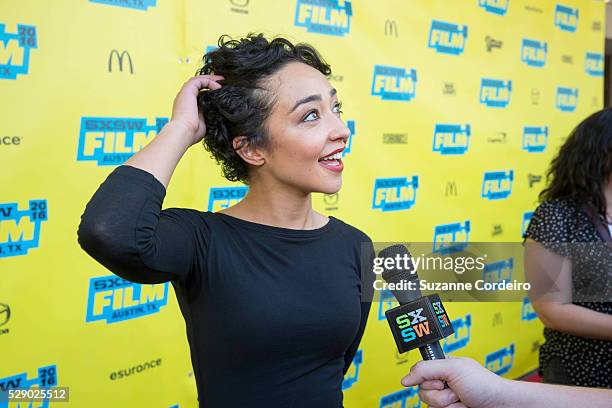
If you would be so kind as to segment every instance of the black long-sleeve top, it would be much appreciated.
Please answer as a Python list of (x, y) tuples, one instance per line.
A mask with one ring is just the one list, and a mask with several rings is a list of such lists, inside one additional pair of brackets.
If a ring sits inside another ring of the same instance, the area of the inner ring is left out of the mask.
[(368, 235), (334, 217), (323, 227), (312, 230), (299, 230), (269, 226), (239, 219), (228, 215), (183, 208), (161, 209), (166, 189), (151, 173), (124, 164), (116, 168), (100, 186), (87, 205), (78, 229), (78, 242), (87, 253), (119, 277), (138, 283), (172, 282), (185, 321), (200, 405), (207, 408), (254, 407), (299, 407), (342, 408), (341, 382), (355, 354), (364, 331), (371, 303), (361, 301), (362, 290), (366, 291), (368, 270), (362, 267), (362, 248), (372, 248)]

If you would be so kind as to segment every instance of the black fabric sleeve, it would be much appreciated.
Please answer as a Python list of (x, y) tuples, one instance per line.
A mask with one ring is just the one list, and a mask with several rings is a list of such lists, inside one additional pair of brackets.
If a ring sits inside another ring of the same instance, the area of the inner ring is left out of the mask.
[(538, 242), (550, 250), (563, 256), (570, 256), (569, 237), (569, 232), (568, 228), (572, 219), (575, 215), (569, 205), (564, 200), (550, 200), (542, 203), (537, 207), (522, 238), (530, 238)]
[(346, 374), (350, 367), (355, 356), (364, 333), (372, 303), (373, 289), (372, 283), (375, 278), (372, 268), (373, 260), (375, 253), (371, 239), (367, 235), (363, 234), (359, 243), (361, 250), (359, 262), (360, 262), (361, 296), (362, 300), (361, 305), (361, 322), (357, 333), (352, 343), (347, 350), (345, 354), (345, 362), (342, 374)]
[(93, 195), (86, 207), (77, 231), (78, 241), (83, 250), (112, 272), (129, 281), (140, 283), (159, 283), (175, 280), (185, 283), (193, 272), (196, 258), (205, 256), (205, 250), (208, 239), (208, 230), (200, 212), (192, 209), (171, 208), (160, 210), (167, 190), (151, 173), (125, 164), (114, 169)]

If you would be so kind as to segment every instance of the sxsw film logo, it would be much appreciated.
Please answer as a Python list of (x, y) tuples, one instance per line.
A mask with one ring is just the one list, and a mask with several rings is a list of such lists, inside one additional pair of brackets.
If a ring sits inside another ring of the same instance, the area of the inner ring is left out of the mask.
[(504, 16), (507, 13), (509, 0), (478, 0), (478, 5), (486, 11), (495, 14)]
[(342, 157), (344, 157), (349, 153), (351, 152), (352, 146), (353, 138), (355, 134), (356, 130), (355, 120), (347, 120), (346, 124), (350, 131), (349, 137), (345, 148), (342, 152)]
[(342, 389), (343, 391), (350, 388), (358, 381), (359, 377), (359, 371), (360, 367), (363, 362), (363, 350), (359, 349), (356, 353), (353, 359), (352, 364), (345, 376), (342, 383)]
[(521, 236), (524, 236), (525, 232), (526, 232), (531, 219), (533, 216), (534, 212), (532, 211), (527, 211), (529, 212), (524, 212), (522, 219), (521, 234)]
[(563, 112), (574, 112), (577, 106), (578, 100), (578, 88), (557, 87), (556, 98), (556, 108)]
[(87, 307), (86, 322), (92, 322), (100, 320), (105, 320), (107, 324), (136, 318), (156, 313), (167, 304), (169, 283), (159, 284), (139, 284), (130, 282), (114, 275), (90, 278)]
[(244, 186), (237, 186), (235, 187), (213, 187), (209, 189), (209, 197), (207, 211), (218, 211), (222, 209), (228, 208), (242, 200), (246, 195), (248, 191), (248, 187)]
[(377, 65), (374, 68), (373, 78), (371, 91), (371, 95), (376, 96), (380, 96), (382, 100), (409, 101), (415, 98), (416, 94), (417, 74), (414, 68), (410, 69), (408, 73), (405, 68)]
[(480, 103), (484, 103), (487, 107), (500, 108), (505, 108), (509, 104), (512, 87), (512, 80), (503, 80), (483, 78), (481, 79), (480, 94)]
[(168, 121), (168, 118), (156, 118), (154, 123), (149, 125), (146, 118), (87, 117), (82, 117), (81, 120), (77, 156), (77, 161), (94, 161), (100, 166), (121, 165), (150, 142), (158, 134)]
[(535, 311), (531, 302), (527, 296), (523, 300), (521, 311), (521, 320), (524, 321), (529, 321), (533, 320), (537, 318), (537, 315)]
[(579, 12), (577, 8), (573, 8), (559, 4), (557, 4), (555, 8), (554, 21), (554, 25), (563, 31), (574, 32), (576, 31), (578, 22)]
[(482, 274), (482, 280), (486, 283), (509, 283), (512, 279), (514, 262), (512, 256), (510, 258), (485, 264)]
[(381, 397), (380, 402), (379, 408), (421, 408), (421, 402), (418, 396), (418, 386), (413, 386), (400, 391), (385, 395)]
[(412, 208), (416, 202), (416, 195), (418, 187), (418, 176), (414, 175), (410, 180), (406, 177), (386, 178), (379, 178), (375, 180), (373, 194), (372, 209), (379, 209), (383, 212), (405, 210)]
[(148, 7), (156, 7), (156, 0), (90, 0), (90, 2), (95, 3), (104, 4), (113, 6), (117, 6), (147, 11)]
[(435, 124), (433, 143), (432, 151), (438, 152), (442, 155), (460, 155), (465, 154), (469, 147), (469, 140), (471, 133), (471, 129), (470, 124), (463, 125), (457, 124)]
[(585, 58), (585, 71), (588, 75), (601, 77), (604, 76), (604, 59), (603, 54), (597, 53), (587, 52)]
[(15, 80), (18, 75), (27, 75), (29, 70), (30, 56), (30, 50), (37, 48), (37, 41), (36, 26), (18, 24), (16, 33), (7, 32), (5, 28), (5, 24), (0, 23), (0, 79), (8, 79)]
[(505, 171), (497, 171), (485, 172), (483, 176), (483, 180), (481, 192), (481, 197), (491, 200), (507, 199), (511, 193), (514, 175), (513, 170), (509, 170)]
[(395, 297), (391, 291), (387, 289), (383, 289), (385, 290), (380, 291), (380, 297), (378, 315), (378, 320), (386, 320), (385, 312), (393, 308), (398, 305), (398, 303)]
[[(28, 378), (27, 372), (11, 375), (0, 379), (0, 392), (6, 392), (9, 390), (21, 389), (19, 390), (40, 389), (47, 389), (58, 385), (57, 376), (57, 369), (56, 365), (50, 365), (37, 368), (37, 376), (29, 379)], [(37, 404), (36, 407), (45, 408), (49, 407), (49, 397), (38, 401), (41, 404)], [(6, 401), (6, 394), (0, 396), (0, 408), (9, 407), (8, 401)], [(11, 407), (15, 406), (19, 407), (21, 405), (10, 403)], [(33, 407), (32, 402), (27, 407)]]
[(506, 374), (512, 368), (515, 351), (515, 347), (514, 342), (507, 347), (503, 347), (485, 356), (485, 367), (496, 374), (501, 375)]
[(429, 34), (428, 47), (436, 50), (436, 52), (454, 55), (460, 55), (464, 50), (468, 34), (468, 29), (467, 25), (460, 25), (436, 20), (432, 20)]
[(522, 149), (530, 153), (539, 153), (545, 151), (547, 146), (548, 134), (548, 126), (526, 126), (523, 128)]
[(308, 32), (339, 36), (343, 36), (349, 33), (350, 29), (350, 21), (352, 14), (352, 2), (344, 0), (297, 0), (294, 25), (298, 27), (306, 27)]
[(468, 219), (462, 223), (458, 222), (438, 225), (434, 227), (434, 234), (432, 252), (442, 254), (449, 254), (462, 251), (467, 247), (469, 241), (470, 221)]
[(0, 203), (0, 258), (23, 255), (27, 255), (30, 249), (39, 247), (40, 237), (42, 222), (48, 220), (47, 204), (47, 200), (29, 200), (27, 209), (19, 210), (18, 203)]
[(521, 61), (529, 66), (534, 67), (542, 67), (546, 64), (547, 50), (547, 43), (544, 41), (540, 41), (529, 39), (523, 39), (521, 49)]
[(471, 315), (469, 313), (462, 317), (452, 320), (452, 326), (455, 330), (453, 335), (445, 338), (443, 341), (442, 346), (444, 353), (452, 353), (467, 346), (471, 337)]

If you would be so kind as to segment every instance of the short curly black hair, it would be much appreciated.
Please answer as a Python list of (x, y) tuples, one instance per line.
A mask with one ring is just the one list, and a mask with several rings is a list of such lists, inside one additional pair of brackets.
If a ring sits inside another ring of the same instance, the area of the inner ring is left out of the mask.
[(218, 48), (205, 54), (203, 58), (204, 65), (195, 75), (221, 75), (225, 78), (219, 81), (222, 87), (216, 90), (202, 90), (197, 97), (198, 107), (203, 114), (206, 127), (206, 133), (203, 139), (203, 146), (221, 166), (224, 177), (231, 181), (238, 181), (248, 184), (248, 165), (236, 152), (233, 146), (233, 139), (237, 136), (244, 136), (250, 145), (258, 147), (268, 146), (268, 140), (265, 122), (274, 105), (275, 97), (263, 84), (266, 80), (289, 63), (295, 61), (307, 64), (318, 70), (327, 77), (331, 75), (331, 69), (314, 47), (304, 43), (293, 44), (286, 38), (276, 37), (269, 41), (263, 34), (249, 33), (245, 38), (233, 39), (223, 34), (218, 41)]

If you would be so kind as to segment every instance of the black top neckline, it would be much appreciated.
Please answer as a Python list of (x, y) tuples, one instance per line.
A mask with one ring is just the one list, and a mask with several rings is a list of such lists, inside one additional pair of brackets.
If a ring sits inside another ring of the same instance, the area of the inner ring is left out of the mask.
[(226, 221), (233, 223), (239, 226), (262, 232), (279, 234), (279, 235), (295, 237), (312, 237), (321, 235), (333, 229), (339, 224), (339, 220), (332, 216), (328, 216), (329, 219), (327, 223), (321, 227), (313, 229), (295, 229), (262, 224), (250, 221), (219, 212), (208, 212), (211, 214), (222, 217)]

